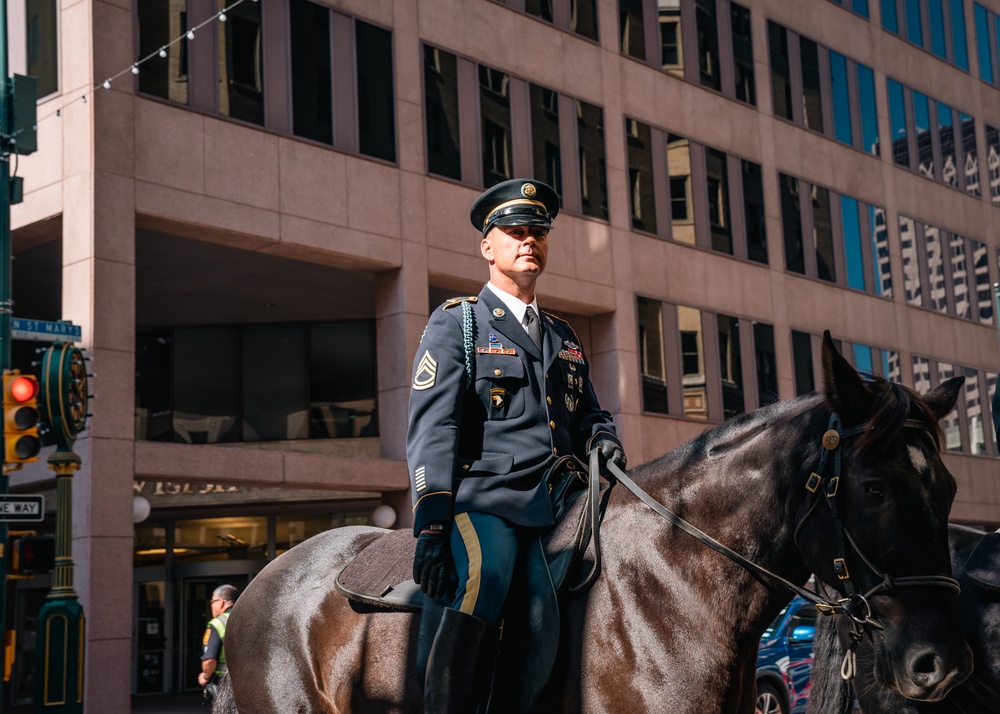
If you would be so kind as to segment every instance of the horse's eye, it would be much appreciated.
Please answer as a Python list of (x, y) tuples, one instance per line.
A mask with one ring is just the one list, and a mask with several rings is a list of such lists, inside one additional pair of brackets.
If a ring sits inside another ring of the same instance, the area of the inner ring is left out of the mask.
[(885, 496), (883, 488), (879, 485), (875, 484), (868, 484), (865, 488), (868, 495), (872, 498), (882, 500)]

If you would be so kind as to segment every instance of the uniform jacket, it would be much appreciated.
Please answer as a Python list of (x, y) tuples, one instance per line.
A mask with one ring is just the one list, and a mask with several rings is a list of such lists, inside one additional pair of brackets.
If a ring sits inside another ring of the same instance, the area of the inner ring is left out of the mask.
[[(541, 480), (546, 469), (560, 456), (573, 454), (584, 463), (591, 444), (599, 436), (617, 441), (611, 415), (600, 407), (590, 380), (589, 368), (577, 335), (564, 320), (543, 311), (543, 350), (540, 354), (529, 335), (487, 287), (475, 298), (460, 298), (448, 302), (433, 311), (414, 359), (409, 408), (407, 456), (414, 507), (414, 534), (433, 521), (450, 522), (455, 512), (480, 511), (496, 515), (520, 526), (551, 525), (553, 517), (547, 489)], [(475, 330), (468, 350), (474, 363), (474, 380), (466, 388), (467, 358), (462, 302), (468, 301), (474, 313)]]

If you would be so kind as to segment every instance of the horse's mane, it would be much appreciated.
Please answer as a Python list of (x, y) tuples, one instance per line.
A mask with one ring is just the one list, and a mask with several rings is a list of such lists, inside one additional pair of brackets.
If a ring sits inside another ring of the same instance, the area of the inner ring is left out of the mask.
[(866, 429), (858, 436), (857, 447), (860, 453), (864, 454), (877, 446), (882, 446), (896, 439), (904, 427), (907, 420), (912, 419), (924, 422), (936, 449), (940, 451), (943, 441), (943, 434), (938, 418), (928, 401), (921, 395), (904, 385), (890, 381), (878, 375), (863, 374), (865, 388), (872, 396), (874, 401), (870, 409)]

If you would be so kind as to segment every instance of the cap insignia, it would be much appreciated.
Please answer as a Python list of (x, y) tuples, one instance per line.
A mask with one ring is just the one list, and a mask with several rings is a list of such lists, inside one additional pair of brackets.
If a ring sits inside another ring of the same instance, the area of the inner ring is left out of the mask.
[(530, 183), (526, 183), (522, 185), (521, 190), (522, 195), (527, 198), (532, 198), (536, 195), (537, 191), (536, 187)]

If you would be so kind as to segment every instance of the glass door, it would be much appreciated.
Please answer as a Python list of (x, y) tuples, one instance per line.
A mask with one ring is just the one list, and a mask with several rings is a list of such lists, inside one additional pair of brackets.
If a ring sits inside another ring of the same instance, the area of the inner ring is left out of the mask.
[(217, 587), (224, 584), (234, 585), (242, 593), (249, 581), (249, 574), (233, 574), (226, 576), (191, 577), (183, 579), (181, 587), (175, 588), (178, 600), (175, 604), (175, 612), (180, 613), (179, 621), (181, 646), (178, 650), (178, 679), (180, 692), (199, 688), (197, 677), (201, 669), (201, 661), (204, 634), (211, 617), (210, 602), (212, 591)]

